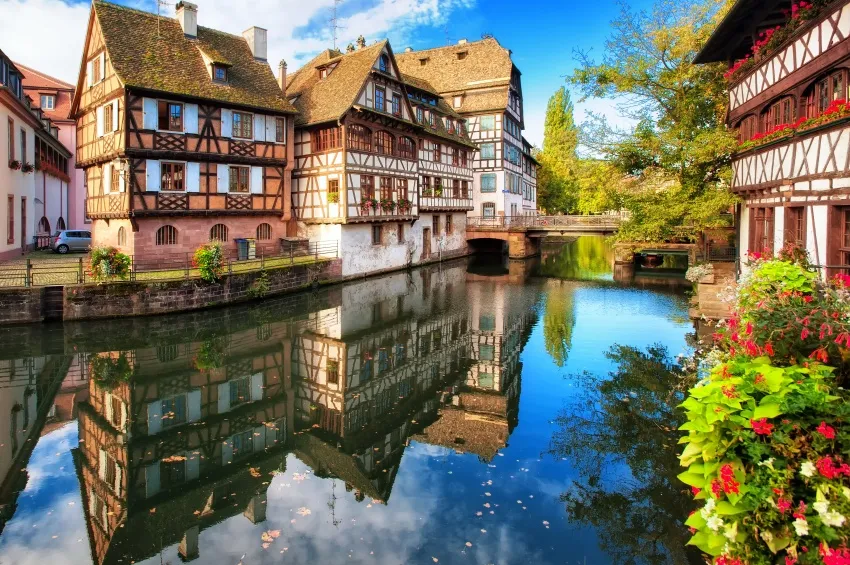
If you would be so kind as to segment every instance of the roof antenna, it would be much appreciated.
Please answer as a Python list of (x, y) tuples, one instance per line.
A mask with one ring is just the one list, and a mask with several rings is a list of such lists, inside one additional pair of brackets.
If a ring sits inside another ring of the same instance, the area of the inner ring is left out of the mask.
[(452, 41), (449, 32), (449, 28), (447, 24), (443, 25), (443, 29), (445, 36), (446, 44), (447, 46), (452, 44)]
[(160, 39), (160, 16), (161, 18), (160, 8), (163, 6), (170, 6), (175, 5), (164, 0), (156, 0), (157, 8), (157, 38)]
[(333, 43), (333, 49), (336, 51), (338, 48), (337, 44), (338, 42), (338, 31), (346, 28), (339, 24), (338, 9), (339, 5), (344, 1), (342, 0), (334, 0), (332, 11), (332, 16), (329, 21), (331, 25), (332, 29)]

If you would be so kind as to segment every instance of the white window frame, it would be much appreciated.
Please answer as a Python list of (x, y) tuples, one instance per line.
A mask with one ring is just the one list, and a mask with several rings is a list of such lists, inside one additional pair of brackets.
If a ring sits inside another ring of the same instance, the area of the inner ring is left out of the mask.
[[(42, 109), (49, 110), (55, 110), (55, 95), (47, 94), (40, 94), (40, 104)], [(49, 104), (45, 104), (45, 101), (49, 101)]]

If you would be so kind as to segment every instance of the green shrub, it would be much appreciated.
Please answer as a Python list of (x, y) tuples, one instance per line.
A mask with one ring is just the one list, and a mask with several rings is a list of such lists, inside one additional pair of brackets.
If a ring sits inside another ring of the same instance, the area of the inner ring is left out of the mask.
[(208, 283), (214, 283), (218, 281), (222, 278), (224, 271), (224, 254), (222, 242), (214, 241), (201, 245), (195, 252), (193, 258), (193, 266), (199, 270), (201, 278)]
[(93, 355), (90, 359), (89, 364), (91, 375), (95, 382), (101, 387), (107, 390), (112, 390), (119, 384), (125, 382), (129, 382), (133, 374), (133, 368), (125, 352), (121, 352), (115, 357), (107, 353)]
[(93, 247), (90, 253), (88, 275), (97, 282), (104, 282), (117, 279), (125, 280), (130, 276), (131, 262), (131, 258), (114, 247), (109, 246)]
[(247, 296), (252, 299), (265, 297), (270, 290), (270, 286), (268, 274), (265, 270), (262, 270), (257, 278), (247, 290)]

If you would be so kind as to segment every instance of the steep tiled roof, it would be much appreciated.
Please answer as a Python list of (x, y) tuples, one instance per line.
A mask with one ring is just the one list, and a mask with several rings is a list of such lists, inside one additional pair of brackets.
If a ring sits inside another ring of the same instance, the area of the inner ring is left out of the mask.
[[(254, 58), (246, 42), (242, 37), (199, 26), (197, 39), (187, 38), (177, 20), (97, 0), (92, 5), (104, 36), (107, 51), (117, 74), (126, 87), (134, 87), (262, 109), (290, 112), (296, 111), (283, 96), (269, 65)], [(232, 65), (228, 72), (228, 84), (224, 85), (212, 82), (199, 49), (204, 51), (210, 58)]]
[[(345, 54), (330, 50), (323, 51), (288, 78), (286, 94), (300, 114), (295, 122), (301, 126), (337, 120), (341, 118), (353, 105), (378, 57), (387, 42), (382, 41), (376, 44)], [(321, 79), (317, 68), (333, 62), (337, 65), (326, 78)]]
[(34, 107), (40, 107), (40, 94), (51, 94), (55, 96), (54, 108), (50, 110), (41, 108), (45, 116), (54, 121), (66, 121), (70, 119), (69, 115), (73, 96), (74, 86), (16, 62), (16, 66), (25, 74), (22, 82), (25, 93), (31, 96)]
[(501, 46), (493, 37), (479, 41), (418, 51), (413, 51), (397, 54), (396, 60), (402, 73), (425, 80), (442, 94), (492, 86), (507, 86), (510, 82), (513, 65), (509, 51)]
[(16, 61), (15, 66), (25, 75), (23, 82), (26, 87), (43, 87), (49, 89), (74, 89), (73, 85), (24, 65)]

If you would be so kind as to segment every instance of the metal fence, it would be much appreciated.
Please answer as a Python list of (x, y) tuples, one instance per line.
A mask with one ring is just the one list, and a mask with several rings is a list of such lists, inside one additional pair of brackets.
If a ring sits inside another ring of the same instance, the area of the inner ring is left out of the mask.
[(514, 228), (530, 228), (558, 230), (563, 229), (578, 229), (615, 230), (625, 220), (625, 216), (617, 214), (589, 215), (538, 216), (530, 215), (508, 216), (484, 216), (467, 218), (467, 227), (488, 229), (499, 228), (507, 229)]
[(706, 260), (710, 262), (735, 262), (738, 258), (738, 250), (736, 246), (722, 245), (716, 245), (709, 243), (706, 247)]
[[(49, 255), (35, 259), (30, 258), (0, 265), (0, 287), (60, 286), (96, 282), (90, 272), (88, 255)], [(253, 272), (268, 268), (276, 268), (299, 264), (307, 264), (326, 259), (334, 259), (339, 257), (338, 242), (299, 242), (283, 246), (275, 244), (258, 245), (253, 252), (239, 251), (227, 252), (224, 263), (224, 269), (227, 274)], [(160, 281), (187, 280), (200, 277), (200, 273), (193, 263), (193, 253), (184, 253), (142, 258), (131, 256), (130, 274), (124, 279), (116, 279), (115, 282)]]

